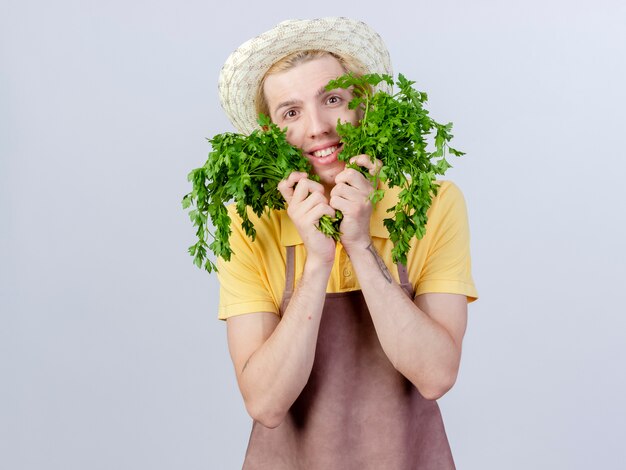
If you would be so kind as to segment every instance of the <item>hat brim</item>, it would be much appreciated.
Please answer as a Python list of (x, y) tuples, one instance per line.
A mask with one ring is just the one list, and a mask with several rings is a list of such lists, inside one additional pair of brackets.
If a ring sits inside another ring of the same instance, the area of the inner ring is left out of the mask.
[(218, 86), (221, 104), (230, 120), (238, 131), (244, 134), (249, 134), (258, 128), (255, 100), (258, 86), (263, 77), (271, 66), (282, 58), (297, 51), (308, 50), (322, 50), (354, 58), (364, 66), (367, 73), (393, 74), (388, 51), (381, 37), (371, 28), (361, 21), (340, 17), (307, 20), (287, 20), (268, 31), (245, 42), (229, 56), (221, 70)]

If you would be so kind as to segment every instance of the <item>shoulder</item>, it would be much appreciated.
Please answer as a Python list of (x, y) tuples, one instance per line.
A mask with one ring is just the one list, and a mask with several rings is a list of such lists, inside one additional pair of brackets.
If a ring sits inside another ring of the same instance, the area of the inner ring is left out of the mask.
[[(272, 265), (283, 261), (283, 245), (281, 240), (283, 216), (283, 211), (268, 211), (259, 216), (248, 207), (244, 215), (248, 218), (247, 222), (238, 212), (234, 203), (227, 206), (227, 211), (230, 218), (230, 234), (228, 239), (231, 251), (231, 255), (229, 261), (218, 258), (218, 273), (223, 270), (237, 270), (245, 268), (251, 272), (257, 272), (262, 273)], [(244, 227), (248, 225), (248, 230)]]
[[(466, 217), (466, 207), (464, 195), (459, 187), (454, 182), (447, 180), (437, 181), (437, 190), (432, 196), (427, 214), (428, 220), (452, 217)], [(385, 191), (383, 199), (379, 202), (375, 208), (373, 216), (375, 219), (389, 217), (389, 210), (395, 206), (400, 198), (401, 192), (406, 189), (398, 186), (392, 187), (383, 186)]]
[(416, 295), (427, 293), (448, 293), (465, 295), (470, 302), (478, 298), (471, 272), (470, 239), (469, 225), (464, 197), (459, 187), (451, 181), (440, 181), (437, 193), (432, 202), (428, 215), (427, 227), (425, 236), (417, 245), (416, 256), (416, 261), (420, 267), (416, 285)]
[(438, 186), (437, 193), (434, 200), (449, 202), (447, 203), (458, 201), (464, 201), (464, 197), (462, 192), (458, 185), (452, 181), (448, 180), (441, 180), (437, 182)]
[(466, 217), (466, 204), (464, 196), (460, 188), (452, 181), (444, 180), (446, 181), (438, 181), (438, 186), (437, 191), (432, 200), (431, 207), (429, 211), (429, 220), (433, 218)]
[[(464, 198), (462, 191), (453, 181), (447, 180), (436, 180), (437, 188), (436, 193), (433, 198), (433, 202), (438, 201), (454, 201), (463, 200)], [(390, 206), (396, 203), (400, 196), (400, 194), (405, 188), (397, 186), (391, 187), (381, 184), (380, 188), (384, 189), (384, 196), (381, 202), (384, 205)]]
[(253, 237), (248, 235), (242, 225), (244, 218), (237, 212), (235, 204), (227, 206), (230, 219), (231, 233), (229, 239), (232, 251), (229, 261), (220, 258), (217, 260), (218, 270), (217, 274), (220, 284), (219, 318), (224, 319), (237, 315), (258, 312), (267, 312), (278, 313), (278, 307), (285, 281), (284, 266), (285, 266), (284, 249), (281, 239), (281, 211), (271, 211), (258, 216), (248, 209), (245, 214), (255, 231)]
[(264, 212), (260, 216), (254, 213), (250, 207), (246, 207), (246, 215), (252, 228), (252, 235), (246, 234), (245, 222), (242, 216), (238, 213), (236, 204), (232, 203), (227, 206), (228, 214), (231, 220), (230, 225), (232, 233), (231, 238), (239, 239), (242, 242), (249, 244), (259, 241), (261, 245), (273, 241), (280, 241), (283, 223), (287, 212), (283, 210), (273, 210)]

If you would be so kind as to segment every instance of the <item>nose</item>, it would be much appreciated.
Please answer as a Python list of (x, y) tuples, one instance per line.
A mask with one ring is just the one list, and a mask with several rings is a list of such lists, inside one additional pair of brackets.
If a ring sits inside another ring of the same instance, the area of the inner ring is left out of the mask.
[(334, 127), (331, 117), (321, 109), (315, 107), (309, 111), (308, 127), (307, 132), (309, 138), (314, 139), (318, 137), (324, 136), (330, 133)]

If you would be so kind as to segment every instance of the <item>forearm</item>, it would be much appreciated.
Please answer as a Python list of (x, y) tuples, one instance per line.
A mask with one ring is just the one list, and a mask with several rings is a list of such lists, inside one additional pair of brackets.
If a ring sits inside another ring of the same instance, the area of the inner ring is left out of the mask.
[(327, 266), (307, 261), (300, 281), (281, 320), (265, 343), (255, 351), (245, 364), (239, 378), (240, 388), (250, 415), (267, 426), (273, 427), (279, 424), (308, 381), (314, 360), (317, 339), (331, 265)]
[(395, 368), (412, 382), (426, 398), (437, 398), (445, 393), (453, 384), (456, 378), (460, 361), (461, 345), (456, 343), (448, 331), (417, 306), (393, 278), (371, 243), (367, 248), (351, 249), (350, 258), (357, 275), (381, 345), (385, 353)]

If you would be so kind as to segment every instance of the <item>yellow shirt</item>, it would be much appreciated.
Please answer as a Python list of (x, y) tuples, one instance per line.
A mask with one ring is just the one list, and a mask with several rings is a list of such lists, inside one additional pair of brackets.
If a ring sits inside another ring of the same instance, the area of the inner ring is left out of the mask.
[[(233, 254), (229, 262), (218, 259), (218, 278), (220, 282), (220, 298), (217, 317), (223, 320), (236, 315), (258, 312), (272, 312), (278, 314), (285, 284), (285, 246), (295, 245), (295, 262), (296, 284), (302, 275), (306, 253), (303, 243), (294, 225), (285, 210), (272, 212), (259, 218), (250, 211), (250, 218), (257, 232), (256, 239), (253, 243), (241, 229), (241, 220), (231, 204), (228, 211), (232, 221), (232, 232), (230, 240)], [(429, 210), (426, 234), (422, 240), (414, 240), (407, 256), (407, 267), (409, 278), (413, 284), (416, 295), (427, 293), (452, 293), (466, 295), (470, 302), (478, 298), (471, 274), (471, 263), (469, 245), (469, 230), (465, 202), (459, 187), (448, 181), (443, 180)], [(391, 256), (393, 246), (382, 220), (391, 216), (385, 210), (395, 204), (400, 188), (386, 188), (384, 199), (375, 206), (370, 223), (370, 233), (375, 247), (397, 282), (398, 274)], [(350, 261), (341, 244), (337, 243), (335, 260), (327, 288), (327, 293), (351, 291), (361, 289)]]

